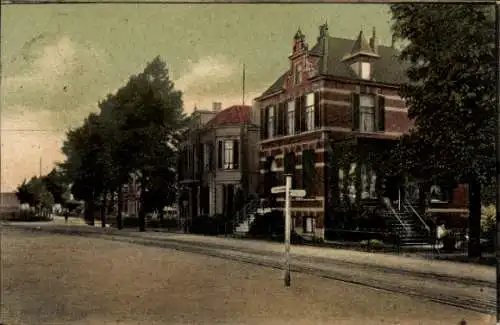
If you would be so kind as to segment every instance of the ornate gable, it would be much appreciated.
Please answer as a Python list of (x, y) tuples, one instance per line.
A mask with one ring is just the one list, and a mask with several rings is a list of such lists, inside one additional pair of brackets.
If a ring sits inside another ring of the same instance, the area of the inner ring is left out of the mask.
[(292, 88), (300, 85), (308, 79), (318, 74), (318, 67), (319, 59), (318, 55), (310, 53), (308, 45), (305, 40), (305, 36), (299, 28), (294, 37), (293, 44), (293, 50), (292, 54), (289, 58), (290, 62), (290, 68), (284, 81), (284, 88)]

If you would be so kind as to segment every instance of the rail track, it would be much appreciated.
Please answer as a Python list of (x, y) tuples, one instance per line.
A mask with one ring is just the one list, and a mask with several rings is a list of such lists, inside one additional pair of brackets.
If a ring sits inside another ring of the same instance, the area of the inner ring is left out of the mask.
[[(307, 274), (390, 292), (407, 295), (443, 304), (487, 314), (494, 314), (496, 310), (495, 289), (492, 284), (479, 281), (456, 279), (444, 276), (432, 276), (423, 273), (411, 272), (383, 267), (346, 262), (332, 261), (325, 258), (294, 256), (291, 266), (292, 272)], [(249, 248), (233, 248), (227, 245), (221, 245), (210, 243), (182, 242), (178, 240), (165, 238), (145, 238), (129, 233), (123, 233), (117, 234), (113, 231), (99, 231), (78, 227), (21, 227), (16, 225), (6, 227), (26, 230), (39, 231), (68, 235), (76, 235), (149, 246), (159, 247), (220, 258), (278, 269), (282, 268), (283, 264), (282, 255), (274, 252), (260, 251)]]

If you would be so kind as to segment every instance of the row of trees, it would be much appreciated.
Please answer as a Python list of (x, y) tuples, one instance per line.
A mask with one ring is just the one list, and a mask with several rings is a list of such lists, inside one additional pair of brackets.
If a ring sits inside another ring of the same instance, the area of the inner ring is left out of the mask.
[(23, 204), (27, 204), (35, 209), (38, 214), (50, 213), (54, 204), (61, 204), (62, 206), (66, 206), (70, 199), (70, 195), (67, 181), (64, 174), (58, 169), (54, 168), (49, 174), (38, 177), (33, 177), (28, 181), (25, 180), (18, 188), (16, 194), (19, 201)]
[(409, 116), (416, 124), (411, 133), (403, 137), (399, 145), (392, 153), (394, 160), (392, 165), (397, 173), (409, 175), (426, 180), (427, 188), (435, 180), (447, 180), (451, 183), (467, 183), (469, 191), (469, 256), (478, 258), (481, 254), (480, 241), (482, 189), (494, 187), (496, 174), (495, 157), (496, 113), (497, 108), (496, 95), (496, 74), (498, 54), (495, 44), (495, 19), (493, 6), (484, 6), (432, 4), (402, 4), (391, 6), (395, 36), (408, 42), (401, 53), (401, 58), (410, 63), (407, 73), (410, 82), (403, 86), (401, 93), (409, 108)]
[(176, 171), (177, 147), (188, 119), (183, 112), (182, 93), (174, 88), (173, 82), (169, 79), (168, 70), (164, 61), (157, 57), (148, 63), (144, 71), (131, 77), (125, 85), (98, 103), (99, 112), (90, 114), (84, 121), (83, 125), (68, 132), (62, 150), (67, 159), (60, 165), (71, 184), (71, 191), (75, 198), (85, 202), (85, 219), (93, 223), (95, 211), (100, 208), (103, 226), (106, 222), (106, 207), (110, 205), (108, 201), (118, 199), (117, 222), (118, 228), (122, 229), (123, 187), (133, 176), (140, 185), (139, 229), (145, 231), (145, 217), (147, 213), (156, 210), (163, 211), (164, 206), (174, 203), (176, 195)]

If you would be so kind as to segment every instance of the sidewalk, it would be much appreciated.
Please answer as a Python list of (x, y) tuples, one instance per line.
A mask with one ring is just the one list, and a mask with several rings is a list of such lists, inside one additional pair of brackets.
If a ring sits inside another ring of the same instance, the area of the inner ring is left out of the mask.
[[(402, 273), (408, 273), (424, 277), (426, 276), (454, 281), (469, 282), (480, 282), (481, 286), (496, 287), (496, 275), (494, 267), (448, 261), (431, 260), (415, 256), (406, 256), (331, 248), (292, 245), (291, 250), (292, 258), (311, 259), (312, 264), (315, 260), (321, 263), (325, 262), (335, 265), (335, 263), (351, 264), (359, 266), (375, 267), (383, 270), (396, 270)], [(92, 233), (150, 240), (162, 240), (188, 244), (195, 244), (203, 246), (217, 245), (229, 250), (252, 250), (263, 253), (280, 254), (284, 252), (284, 245), (280, 243), (261, 241), (249, 239), (239, 239), (227, 237), (217, 237), (169, 232), (157, 232), (153, 231), (139, 232), (135, 229), (126, 229), (120, 230), (112, 228), (101, 228), (83, 225), (58, 224), (50, 223), (42, 227), (31, 225), (10, 223), (12, 227), (31, 228), (43, 228), (56, 230), (60, 233), (74, 233), (80, 231), (84, 233)]]
[[(396, 269), (404, 271), (437, 277), (445, 277), (461, 279), (467, 281), (479, 281), (495, 285), (496, 281), (496, 277), (495, 268), (487, 266), (448, 261), (430, 260), (422, 257), (412, 256), (406, 256), (367, 252), (330, 248), (292, 245), (291, 250), (292, 255), (304, 257), (308, 257), (328, 259), (332, 262), (338, 261), (339, 262), (375, 266), (381, 268)], [(157, 232), (147, 232), (141, 233), (131, 229), (126, 229), (122, 231), (138, 237), (174, 240), (181, 242), (191, 243), (223, 245), (233, 249), (243, 248), (275, 253), (280, 253), (284, 251), (284, 244), (253, 240), (206, 236), (200, 235)]]

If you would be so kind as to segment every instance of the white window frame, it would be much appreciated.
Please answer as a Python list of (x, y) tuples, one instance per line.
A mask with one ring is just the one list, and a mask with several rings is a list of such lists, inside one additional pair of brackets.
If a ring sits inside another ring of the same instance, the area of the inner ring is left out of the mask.
[(274, 137), (275, 130), (274, 129), (275, 111), (275, 106), (270, 106), (266, 109), (268, 109), (268, 114), (267, 124), (268, 136), (269, 138)]
[(315, 93), (310, 93), (306, 95), (305, 103), (306, 123), (306, 131), (309, 131), (314, 130), (315, 126), (315, 119), (314, 94)]
[(294, 100), (287, 102), (287, 134), (290, 135), (294, 135), (295, 133), (295, 102)]
[(369, 62), (361, 62), (360, 69), (360, 74), (361, 78), (367, 80), (371, 79), (371, 63)]
[[(376, 128), (375, 99), (373, 95), (360, 95), (359, 108), (359, 132), (375, 132)], [(371, 125), (367, 122), (367, 117), (371, 116)]]
[(228, 170), (236, 169), (235, 168), (233, 159), (234, 157), (234, 145), (233, 140), (224, 140), (223, 143), (223, 169)]

